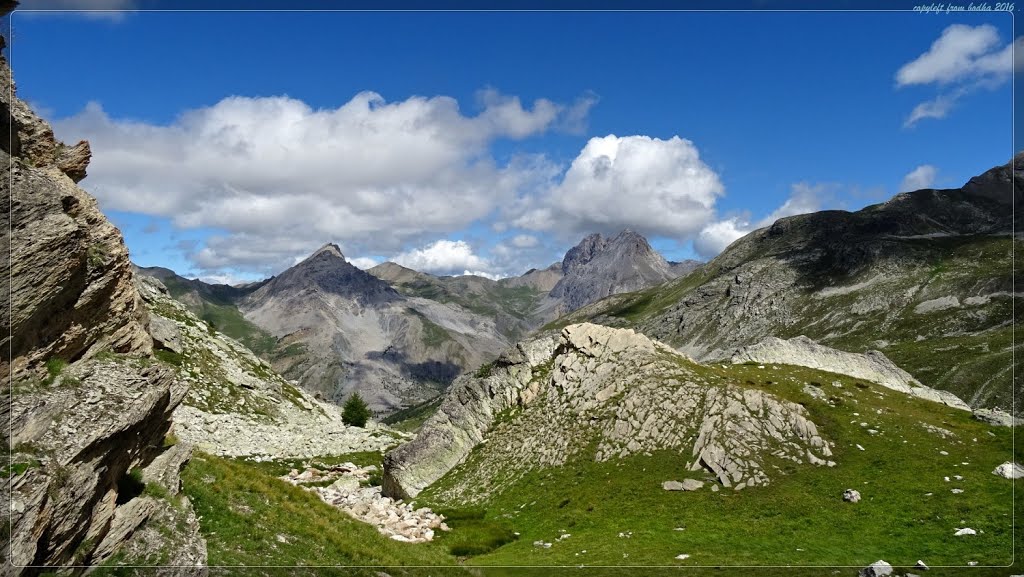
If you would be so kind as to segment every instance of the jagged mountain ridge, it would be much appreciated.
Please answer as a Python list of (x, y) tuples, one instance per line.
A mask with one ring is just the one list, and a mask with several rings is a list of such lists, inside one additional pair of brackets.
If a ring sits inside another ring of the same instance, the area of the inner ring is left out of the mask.
[(348, 262), (336, 244), (328, 243), (299, 263), (267, 281), (244, 297), (244, 305), (248, 308), (258, 308), (262, 302), (284, 295), (292, 295), (306, 291), (321, 291), (352, 299), (365, 306), (398, 301), (399, 295), (391, 286)]
[(738, 240), (709, 263), (684, 277), (637, 293), (610, 298), (572, 313), (551, 327), (586, 320), (614, 326), (631, 327), (700, 358), (710, 358), (770, 336), (789, 338), (804, 335), (833, 347), (857, 353), (877, 348), (927, 386), (952, 391), (973, 406), (1009, 406), (1015, 394), (1019, 405), (1021, 388), (1010, 382), (1012, 347), (1012, 308), (1021, 295), (1014, 292), (1012, 250), (1023, 245), (1020, 236), (1014, 234), (1013, 221), (1021, 216), (1023, 154), (970, 180), (963, 188), (902, 193), (885, 202), (855, 212), (828, 211), (783, 218)]

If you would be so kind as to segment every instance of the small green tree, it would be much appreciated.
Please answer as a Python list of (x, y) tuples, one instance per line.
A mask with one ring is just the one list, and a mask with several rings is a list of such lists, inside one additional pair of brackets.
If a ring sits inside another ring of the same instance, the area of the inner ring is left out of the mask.
[(366, 403), (358, 393), (353, 393), (344, 404), (342, 414), (342, 419), (344, 423), (351, 426), (364, 427), (371, 414), (370, 410)]

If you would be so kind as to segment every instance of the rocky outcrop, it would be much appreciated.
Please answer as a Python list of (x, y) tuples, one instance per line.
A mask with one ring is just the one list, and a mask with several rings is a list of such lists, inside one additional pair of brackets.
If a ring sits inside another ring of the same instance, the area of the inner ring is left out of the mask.
[(612, 238), (606, 238), (598, 234), (589, 235), (567, 252), (562, 262), (562, 279), (553, 287), (549, 296), (558, 303), (558, 311), (564, 314), (611, 295), (638, 290), (675, 278), (681, 270), (673, 272), (672, 268), (662, 256), (652, 249), (644, 237), (630, 230), (625, 230)]
[(842, 351), (821, 345), (803, 335), (787, 340), (770, 337), (757, 344), (738, 349), (728, 359), (733, 363), (784, 364), (802, 366), (864, 379), (908, 395), (933, 401), (955, 408), (970, 411), (971, 407), (951, 393), (926, 387), (908, 373), (897, 366), (879, 351), (869, 351), (863, 354)]
[(974, 419), (993, 425), (1012, 427), (1024, 425), (1024, 420), (1009, 413), (998, 409), (976, 409), (973, 414)]
[(438, 409), (422, 426), (415, 439), (399, 447), (385, 456), (384, 467), (383, 494), (390, 497), (403, 499), (414, 497), (424, 488), (438, 479), (466, 458), (471, 450), (482, 441), (498, 413), (516, 406), (521, 406), (536, 398), (541, 384), (533, 382), (533, 370), (551, 358), (556, 343), (554, 339), (548, 338), (518, 344), (501, 355), (488, 370), (490, 374), (481, 378), (468, 375), (462, 377), (450, 388)]
[[(171, 425), (170, 416), (188, 390), (168, 369), (137, 360), (93, 361), (74, 364), (63, 371), (54, 382), (34, 390), (21, 390), (11, 399), (13, 461), (22, 472), (11, 479), (12, 540), (5, 554), (14, 566), (37, 565), (97, 564), (116, 552), (126, 539), (159, 512), (173, 506), (168, 502), (142, 495), (148, 470), (153, 481), (177, 492), (175, 474), (162, 465), (170, 456), (161, 458), (163, 440)], [(178, 466), (187, 460), (190, 450), (185, 444), (174, 451)], [(179, 536), (183, 540), (198, 543), (202, 540), (195, 534)]]
[[(0, 179), (0, 205), (10, 208), (10, 262), (4, 259), (0, 275), (11, 280), (11, 307), (3, 307), (3, 325), (11, 328), (0, 336), (0, 349), (9, 350), (15, 379), (30, 373), (41, 375), (41, 366), (47, 359), (80, 360), (107, 348), (122, 353), (147, 353), (152, 343), (145, 331), (145, 315), (133, 286), (128, 253), (119, 231), (99, 211), (96, 200), (74, 184), (83, 176), (89, 156), (87, 143), (68, 148), (56, 140), (50, 127), (19, 99), (7, 100), (15, 88), (6, 59), (0, 65), (0, 110), (13, 135), (9, 147), (6, 137), (0, 145), (0, 164), (10, 168), (9, 178)], [(0, 366), (5, 375), (8, 367)]]
[(558, 339), (545, 338), (518, 346), (498, 360), (488, 377), (463, 380), (448, 393), (437, 414), (425, 423), (418, 437), (385, 457), (384, 494), (410, 498), (461, 463), (459, 481), (438, 498), (473, 502), (512, 482), (531, 469), (564, 465), (570, 458), (581, 457), (601, 461), (659, 450), (672, 450), (688, 455), (690, 471), (701, 471), (721, 486), (739, 489), (770, 483), (770, 459), (832, 466), (830, 448), (802, 407), (761, 391), (712, 381), (701, 366), (670, 348), (632, 331), (581, 323), (564, 328)]
[[(37, 574), (44, 569), (103, 563), (115, 555), (129, 563), (147, 558), (163, 563), (169, 558), (186, 561), (189, 568), (178, 569), (176, 574), (203, 574), (207, 552), (188, 500), (170, 502), (167, 496), (177, 494), (177, 472), (192, 452), (186, 443), (168, 450), (163, 446), (173, 412), (186, 394), (187, 385), (151, 356), (153, 343), (121, 233), (99, 212), (96, 200), (75, 185), (86, 173), (90, 152), (87, 142), (68, 147), (56, 140), (50, 127), (18, 99), (10, 99), (14, 89), (8, 62), (0, 57), (0, 115), (12, 137), (0, 143), (0, 163), (11, 170), (0, 182), (0, 205), (10, 208), (10, 261), (4, 260), (1, 275), (10, 280), (9, 306), (2, 307), (3, 327), (0, 344), (5, 352), (0, 371), (13, 377), (0, 405), (5, 424), (2, 443), (12, 449), (3, 502), (9, 503), (11, 530), (0, 551), (6, 575)], [(129, 553), (129, 542), (139, 545)]]

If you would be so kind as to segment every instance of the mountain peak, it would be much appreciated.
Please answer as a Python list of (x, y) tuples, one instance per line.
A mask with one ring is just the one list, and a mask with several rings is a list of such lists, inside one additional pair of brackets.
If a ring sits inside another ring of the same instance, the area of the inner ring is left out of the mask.
[(315, 257), (324, 254), (332, 255), (342, 259), (346, 259), (345, 258), (340, 248), (337, 244), (333, 243), (326, 243), (311, 255), (311, 257)]
[(398, 297), (398, 293), (386, 283), (371, 274), (356, 267), (347, 261), (338, 246), (333, 243), (327, 243), (307, 258), (271, 279), (250, 297), (252, 302), (258, 302), (269, 296), (283, 295), (296, 296), (312, 289), (355, 299), (365, 304), (388, 302)]
[(629, 229), (625, 229), (611, 239), (597, 234), (587, 235), (579, 244), (568, 250), (562, 263), (563, 278), (552, 288), (551, 297), (563, 300), (563, 312), (568, 312), (612, 294), (637, 290), (674, 278), (667, 261), (651, 247), (643, 236)]

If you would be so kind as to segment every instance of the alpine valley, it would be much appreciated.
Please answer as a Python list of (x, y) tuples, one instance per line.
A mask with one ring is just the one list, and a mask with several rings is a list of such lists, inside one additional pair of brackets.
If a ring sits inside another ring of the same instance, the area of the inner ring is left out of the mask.
[[(4, 575), (516, 575), (569, 574), (586, 565), (586, 575), (1007, 575), (1023, 573), (1024, 542), (1013, 526), (1024, 492), (1024, 451), (1014, 444), (1023, 392), (1013, 317), (1024, 296), (1015, 285), (1024, 189), (1024, 154), (985, 170), (959, 188), (912, 190), (854, 212), (834, 210), (785, 217), (741, 237), (709, 262), (669, 262), (635, 231), (588, 235), (551, 266), (496, 280), (473, 275), (437, 276), (386, 262), (363, 271), (330, 242), (272, 278), (233, 287), (186, 278), (169, 269), (132, 265), (123, 236), (82, 187), (92, 155), (89, 143), (65, 144), (15, 91), (8, 60), (0, 59), (0, 115), (12, 137), (0, 146), (2, 204), (9, 207), (3, 277), (12, 279), (4, 313), (4, 397), (5, 497), (11, 515), (3, 538)], [(357, 393), (370, 405), (370, 421), (355, 424), (342, 406)]]

